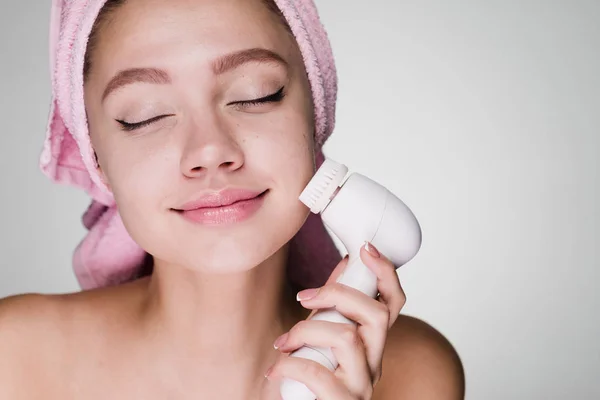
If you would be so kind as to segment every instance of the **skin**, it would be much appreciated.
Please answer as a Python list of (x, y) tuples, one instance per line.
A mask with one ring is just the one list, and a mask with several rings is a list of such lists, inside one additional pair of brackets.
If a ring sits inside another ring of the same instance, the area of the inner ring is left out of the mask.
[[(374, 248), (360, 250), (363, 261), (378, 276), (379, 298), (374, 300), (357, 291), (334, 282), (347, 263), (343, 260), (313, 300), (297, 301), (284, 276), (288, 242), (303, 224), (309, 212), (296, 198), (314, 174), (313, 116), (310, 89), (298, 48), (274, 14), (259, 1), (229, 0), (176, 1), (130, 0), (113, 15), (101, 33), (92, 58), (92, 68), (84, 90), (92, 143), (98, 157), (98, 172), (114, 194), (124, 222), (132, 237), (156, 259), (153, 275), (121, 286), (71, 294), (14, 296), (0, 301), (0, 398), (174, 398), (279, 399), (279, 380), (284, 376), (304, 382), (322, 400), (377, 399), (462, 399), (465, 383), (461, 363), (451, 345), (436, 330), (421, 321), (399, 315), (406, 299), (392, 264)], [(221, 226), (205, 226), (188, 222), (171, 210), (205, 193), (230, 187), (269, 190), (262, 208), (247, 221)], [(264, 48), (279, 54), (286, 63), (250, 62), (216, 76), (212, 62), (224, 55), (250, 48)], [(107, 85), (120, 70), (144, 67), (159, 68), (168, 74), (168, 83), (130, 83), (103, 97)], [(334, 374), (317, 364), (287, 355), (304, 344), (332, 347), (340, 364)], [(313, 311), (330, 306), (357, 322), (357, 326), (305, 320)], [(239, 107), (234, 102), (265, 97), (283, 87), (285, 95), (281, 102)], [(169, 115), (139, 130), (125, 132), (117, 121), (138, 122), (161, 115)], [(285, 344), (274, 350), (273, 343), (287, 333)]]

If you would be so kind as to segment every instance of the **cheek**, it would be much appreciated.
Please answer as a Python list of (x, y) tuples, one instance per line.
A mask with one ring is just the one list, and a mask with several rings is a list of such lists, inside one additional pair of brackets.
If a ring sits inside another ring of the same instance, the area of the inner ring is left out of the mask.
[(122, 146), (123, 151), (114, 151), (107, 160), (107, 177), (111, 185), (112, 191), (119, 208), (119, 213), (126, 228), (130, 235), (140, 246), (148, 251), (155, 251), (162, 248), (161, 241), (166, 230), (165, 220), (169, 207), (174, 206), (172, 196), (169, 203), (168, 196), (178, 192), (174, 184), (177, 171), (173, 171), (173, 164), (178, 165), (166, 152), (156, 152), (150, 151), (141, 146), (130, 147)]
[[(173, 160), (166, 151), (156, 151), (139, 141), (131, 140), (120, 140), (110, 144), (110, 151), (106, 154), (104, 168), (107, 179), (111, 186), (115, 198), (124, 217), (129, 213), (138, 209), (142, 212), (150, 207), (160, 205), (164, 200), (165, 194), (169, 192), (167, 184), (173, 181), (167, 177), (173, 174)], [(165, 145), (164, 149), (169, 148)]]
[(277, 214), (276, 221), (288, 221), (289, 226), (293, 229), (298, 228), (292, 220), (302, 223), (308, 212), (297, 198), (315, 173), (312, 126), (307, 117), (299, 113), (290, 113), (276, 116), (266, 134), (257, 136), (255, 149), (248, 149), (246, 162), (251, 170), (260, 171), (261, 175), (269, 177), (274, 201), (273, 212)]
[[(276, 176), (284, 175), (291, 172), (302, 175), (307, 168), (310, 173), (314, 166), (314, 147), (312, 115), (302, 103), (302, 98), (294, 98), (279, 112), (274, 112), (266, 118), (257, 120), (256, 126), (251, 126), (243, 136), (252, 137), (258, 144), (255, 149), (248, 149), (247, 156), (255, 158), (268, 167), (271, 175)], [(253, 133), (247, 136), (248, 131)]]
[(314, 159), (311, 126), (302, 118), (292, 116), (281, 118), (261, 134), (257, 134), (254, 143), (248, 143), (245, 153), (246, 157), (246, 163), (250, 170), (259, 171), (261, 175), (270, 177), (277, 189), (284, 194), (292, 194), (298, 190), (302, 190), (314, 173)]

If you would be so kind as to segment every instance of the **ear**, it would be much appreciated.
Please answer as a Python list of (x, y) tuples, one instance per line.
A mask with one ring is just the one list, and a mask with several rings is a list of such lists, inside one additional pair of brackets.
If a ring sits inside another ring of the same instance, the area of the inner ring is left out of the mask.
[(108, 189), (108, 190), (112, 192), (112, 190), (108, 181), (108, 180), (101, 167), (98, 159), (97, 154), (94, 150), (94, 155), (96, 170), (100, 178), (103, 183)]

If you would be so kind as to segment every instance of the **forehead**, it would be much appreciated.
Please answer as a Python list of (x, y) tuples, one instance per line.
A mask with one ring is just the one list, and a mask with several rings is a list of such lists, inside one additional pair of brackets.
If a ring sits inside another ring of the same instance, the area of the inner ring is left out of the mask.
[(260, 47), (275, 51), (285, 58), (293, 58), (294, 41), (287, 31), (276, 14), (266, 5), (264, 0), (129, 0), (115, 11), (101, 30), (94, 53), (96, 62), (103, 64), (114, 64), (117, 60), (126, 64), (133, 62), (142, 63), (150, 60), (155, 61), (157, 56), (178, 53), (179, 55), (201, 53), (204, 58), (215, 58), (225, 53), (250, 48)]

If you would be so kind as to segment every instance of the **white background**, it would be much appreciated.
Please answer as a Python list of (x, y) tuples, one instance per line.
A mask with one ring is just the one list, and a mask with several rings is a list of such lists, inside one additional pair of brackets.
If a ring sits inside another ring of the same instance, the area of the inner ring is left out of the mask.
[[(399, 271), (408, 299), (404, 313), (422, 318), (444, 333), (457, 348), (467, 371), (467, 399), (600, 399), (600, 324), (598, 316), (599, 243), (600, 69), (600, 1), (466, 1), (316, 0), (334, 48), (340, 81), (336, 132), (325, 147), (328, 156), (386, 185), (411, 207), (423, 227), (423, 246), (417, 257)], [(48, 37), (49, 3), (20, 1), (4, 7), (0, 13), (0, 181), (3, 185), (0, 212), (0, 297), (26, 292), (59, 293), (79, 290), (71, 269), (71, 253), (85, 232), (79, 220), (89, 200), (76, 189), (51, 185), (37, 169), (49, 106)]]

